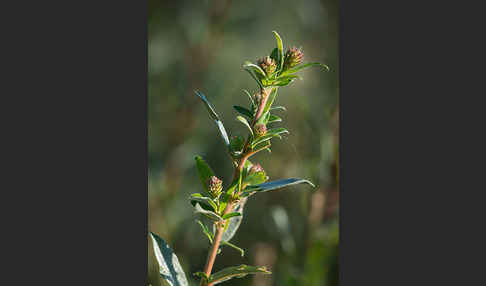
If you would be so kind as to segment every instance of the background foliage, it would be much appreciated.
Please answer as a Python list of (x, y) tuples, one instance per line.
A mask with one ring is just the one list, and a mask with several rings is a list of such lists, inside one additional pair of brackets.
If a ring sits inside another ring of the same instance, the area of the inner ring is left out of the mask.
[[(286, 191), (269, 193), (250, 201), (245, 208), (245, 218), (233, 241), (239, 246), (247, 250), (243, 259), (237, 251), (228, 250), (215, 261), (215, 271), (227, 266), (243, 264), (267, 266), (274, 274), (265, 276), (259, 275), (229, 281), (228, 285), (279, 286), (302, 285), (337, 285), (338, 225), (337, 159), (338, 155), (338, 30), (338, 0), (276, 1), (249, 1), (206, 0), (161, 1), (149, 0), (148, 42), (149, 150), (149, 230), (162, 236), (173, 248), (193, 285), (198, 285), (198, 279), (190, 274), (202, 270), (206, 259), (208, 243), (194, 219), (191, 206), (187, 199), (189, 194), (202, 191), (194, 162), (194, 155), (202, 155), (227, 187), (232, 177), (232, 169), (218, 132), (201, 102), (194, 93), (195, 88), (201, 90), (215, 106), (230, 135), (243, 135), (246, 131), (243, 125), (235, 120), (236, 113), (231, 105), (247, 105), (247, 98), (242, 89), (256, 91), (257, 85), (242, 68), (243, 61), (254, 61), (270, 53), (276, 43), (271, 30), (278, 30), (286, 46), (302, 46), (306, 61), (323, 62), (331, 68), (330, 72), (322, 72), (317, 68), (310, 68), (302, 72), (303, 81), (298, 80), (279, 92), (276, 104), (285, 106), (288, 111), (279, 113), (290, 133), (272, 144), (272, 157), (266, 151), (256, 155), (271, 180), (289, 177), (308, 178), (317, 185), (316, 191), (292, 191), (306, 186), (289, 187)], [(157, 277), (153, 255), (149, 255), (149, 278)]]

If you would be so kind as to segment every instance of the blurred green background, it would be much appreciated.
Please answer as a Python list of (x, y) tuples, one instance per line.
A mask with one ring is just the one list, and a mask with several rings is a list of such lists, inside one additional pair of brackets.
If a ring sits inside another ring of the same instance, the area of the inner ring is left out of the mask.
[[(214, 271), (230, 266), (242, 264), (267, 266), (274, 275), (253, 275), (223, 283), (227, 285), (278, 286), (303, 285), (337, 285), (339, 228), (338, 223), (338, 84), (338, 0), (276, 1), (259, 1), (195, 0), (167, 1), (149, 0), (148, 43), (148, 99), (149, 199), (148, 228), (162, 237), (173, 247), (192, 285), (199, 285), (192, 273), (203, 270), (207, 254), (208, 242), (195, 221), (188, 198), (189, 194), (202, 191), (194, 162), (194, 155), (202, 155), (227, 186), (232, 177), (233, 169), (218, 132), (201, 101), (194, 94), (195, 89), (202, 91), (214, 105), (230, 135), (246, 135), (246, 128), (235, 120), (236, 114), (231, 105), (248, 106), (248, 100), (242, 89), (255, 92), (258, 86), (242, 68), (244, 60), (255, 62), (258, 58), (268, 55), (276, 45), (272, 30), (278, 31), (286, 47), (293, 46), (302, 47), (305, 55), (304, 62), (318, 61), (331, 67), (329, 72), (323, 72), (318, 68), (309, 68), (300, 73), (303, 78), (280, 90), (275, 105), (284, 105), (288, 111), (276, 113), (284, 120), (274, 126), (284, 126), (291, 132), (281, 140), (273, 139), (272, 154), (263, 151), (252, 158), (252, 162), (259, 162), (272, 180), (291, 177), (307, 178), (318, 185), (314, 192), (304, 184), (251, 197), (245, 208), (245, 219), (231, 242), (247, 250), (244, 258), (231, 248), (223, 248), (223, 254), (217, 256)], [(158, 276), (149, 240), (149, 281)]]

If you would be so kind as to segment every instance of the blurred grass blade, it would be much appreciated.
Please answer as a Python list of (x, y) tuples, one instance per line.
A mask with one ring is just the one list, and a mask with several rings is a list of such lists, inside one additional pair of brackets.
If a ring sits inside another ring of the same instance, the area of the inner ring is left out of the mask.
[(243, 265), (238, 266), (229, 267), (215, 273), (211, 275), (208, 281), (209, 283), (216, 284), (229, 280), (233, 278), (241, 278), (249, 274), (256, 274), (260, 273), (265, 274), (272, 274), (264, 267), (259, 267)]
[(226, 131), (218, 115), (215, 111), (213, 106), (212, 105), (202, 93), (197, 90), (195, 92), (205, 105), (210, 115), (215, 121), (226, 146), (229, 146), (229, 139)]
[(263, 183), (258, 185), (246, 187), (244, 191), (243, 192), (243, 196), (248, 196), (254, 192), (263, 192), (275, 190), (285, 187), (304, 183), (311, 185), (313, 187), (315, 187), (315, 185), (309, 181), (304, 179), (292, 178), (288, 178), (290, 179), (283, 179), (270, 182)]
[(169, 246), (162, 238), (151, 232), (150, 233), (150, 237), (152, 238), (155, 255), (160, 267), (160, 273), (161, 277), (167, 281), (169, 285), (174, 286), (187, 286), (188, 282), (185, 274), (181, 266), (177, 257)]

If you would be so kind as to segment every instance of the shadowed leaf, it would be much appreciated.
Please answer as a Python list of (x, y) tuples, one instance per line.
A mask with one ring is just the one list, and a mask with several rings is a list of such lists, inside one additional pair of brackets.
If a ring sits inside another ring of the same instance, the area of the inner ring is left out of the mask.
[(253, 186), (249, 186), (245, 188), (242, 195), (244, 196), (248, 196), (255, 192), (263, 192), (275, 190), (285, 187), (304, 183), (311, 185), (312, 187), (316, 186), (309, 181), (304, 179), (292, 178), (288, 178), (290, 179), (284, 179), (268, 182)]
[(259, 267), (243, 265), (238, 266), (229, 267), (215, 273), (211, 275), (208, 281), (209, 283), (218, 284), (233, 278), (241, 278), (249, 274), (256, 274), (260, 273), (265, 274), (272, 274), (264, 267)]

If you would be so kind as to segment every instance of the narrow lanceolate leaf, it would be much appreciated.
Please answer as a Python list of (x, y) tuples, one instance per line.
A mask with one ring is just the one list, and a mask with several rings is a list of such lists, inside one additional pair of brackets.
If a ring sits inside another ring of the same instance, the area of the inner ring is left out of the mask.
[(200, 203), (196, 203), (195, 209), (194, 212), (196, 214), (201, 214), (213, 221), (221, 221), (223, 220), (217, 213), (203, 209), (199, 204)]
[(200, 226), (201, 227), (203, 232), (207, 237), (211, 244), (213, 243), (213, 240), (214, 236), (209, 230), (201, 221), (197, 220), (196, 221)]
[(207, 163), (199, 156), (195, 156), (196, 165), (199, 176), (204, 189), (205, 189), (209, 195), (209, 191), (207, 183), (210, 177), (215, 175), (214, 174), (214, 173)]
[(269, 129), (265, 135), (257, 139), (252, 142), (252, 147), (254, 147), (259, 144), (268, 140), (269, 140), (274, 137), (278, 137), (281, 138), (280, 134), (287, 133), (289, 133), (287, 129), (283, 128), (272, 128), (274, 129)]
[(259, 267), (243, 265), (238, 266), (229, 267), (215, 273), (210, 276), (208, 282), (214, 284), (218, 284), (233, 278), (241, 278), (249, 274), (256, 274), (260, 273), (265, 274), (272, 274), (264, 267)]
[(242, 214), (238, 212), (233, 212), (226, 214), (221, 217), (225, 220), (228, 219), (232, 217), (239, 216), (243, 215)]
[(237, 116), (237, 120), (243, 123), (249, 130), (252, 136), (253, 136), (253, 131), (249, 123), (245, 118), (241, 116)]
[[(210, 198), (209, 197), (205, 197), (198, 193), (194, 193), (196, 194), (191, 194), (191, 196), (189, 198), (190, 201), (193, 202), (197, 202), (211, 206), (214, 211), (217, 211), (218, 209), (218, 208), (215, 202)], [(195, 203), (194, 204), (195, 207)]]
[(304, 183), (311, 185), (312, 187), (316, 186), (309, 181), (304, 179), (292, 178), (288, 178), (290, 179), (284, 179), (268, 182), (253, 186), (247, 186), (243, 192), (242, 196), (248, 196), (254, 193), (255, 192), (263, 192), (275, 190), (285, 187)]
[(275, 115), (270, 114), (270, 116), (268, 122), (268, 123), (281, 122), (282, 120), (281, 118)]
[(329, 71), (329, 67), (328, 66), (317, 62), (312, 62), (314, 63), (308, 63), (302, 64), (293, 68), (291, 68), (283, 72), (282, 72), (281, 76), (285, 76), (290, 75), (303, 69), (308, 67), (315, 66), (321, 66), (325, 71)]
[(270, 110), (279, 110), (286, 111), (286, 108), (283, 106), (273, 106), (275, 107), (271, 107)]
[(243, 91), (249, 98), (253, 109), (254, 107), (255, 109), (255, 103), (252, 96), (251, 95), (247, 90), (243, 89)]
[(277, 32), (275, 31), (273, 31), (275, 37), (277, 41), (277, 46), (279, 54), (279, 63), (278, 61), (279, 67), (279, 71), (283, 68), (284, 58), (283, 43), (281, 38)]
[(157, 260), (160, 267), (160, 274), (162, 278), (167, 281), (170, 286), (187, 286), (188, 282), (184, 272), (181, 266), (177, 257), (169, 246), (162, 238), (151, 232), (150, 231), (150, 236), (152, 239), (154, 251)]
[(273, 87), (268, 97), (267, 101), (263, 110), (263, 114), (269, 111), (272, 106), (273, 103), (277, 95), (277, 93), (278, 87)]
[(260, 89), (263, 89), (264, 87), (260, 79), (255, 75), (254, 71), (249, 69), (245, 69), (250, 75), (257, 83)]
[(213, 106), (212, 105), (202, 93), (196, 90), (195, 92), (205, 105), (212, 119), (214, 119), (222, 137), (224, 142), (228, 147), (229, 143), (229, 139), (226, 131), (221, 120), (220, 119), (218, 115), (215, 111)]
[(259, 67), (259, 66), (252, 63), (248, 61), (246, 61), (243, 66), (246, 69), (254, 71), (255, 74), (259, 76), (257, 77), (265, 78), (266, 76), (266, 75), (262, 68)]
[(253, 119), (253, 113), (249, 110), (243, 107), (239, 106), (233, 106), (234, 109), (241, 114), (245, 116), (251, 120)]
[(225, 241), (221, 241), (221, 244), (224, 245), (228, 246), (235, 249), (236, 250), (240, 252), (241, 256), (241, 257), (245, 257), (244, 256), (245, 251), (241, 248), (235, 245)]

